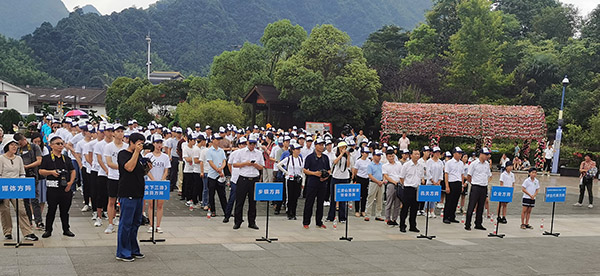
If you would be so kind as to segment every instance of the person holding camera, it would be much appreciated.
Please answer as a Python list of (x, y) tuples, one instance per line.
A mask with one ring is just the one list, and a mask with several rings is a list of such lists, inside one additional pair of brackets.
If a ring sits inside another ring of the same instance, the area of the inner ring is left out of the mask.
[[(330, 199), (332, 203), (335, 202), (335, 188), (336, 184), (350, 183), (350, 170), (351, 168), (350, 153), (347, 149), (348, 147), (346, 142), (342, 141), (343, 142), (339, 142), (335, 151), (335, 157), (336, 157), (333, 161), (332, 177), (330, 191), (331, 199)], [(347, 218), (345, 202), (336, 202), (335, 204), (331, 204), (330, 207), (327, 218), (330, 222), (335, 220), (336, 211), (339, 213), (338, 216), (340, 222), (345, 222)]]
[[(264, 167), (264, 161), (262, 153), (256, 149), (257, 140), (252, 136), (250, 136), (247, 147), (238, 154), (233, 160), (233, 168), (240, 168), (238, 181), (236, 191), (236, 198), (233, 229), (239, 229), (243, 220), (242, 221), (242, 216), (244, 204), (247, 196), (249, 201), (248, 216), (248, 227), (257, 230), (260, 228), (255, 223), (256, 217), (256, 202), (254, 199), (254, 192), (255, 184), (259, 179), (260, 172)], [(222, 175), (222, 170), (218, 172)], [(211, 163), (215, 160), (213, 157)]]
[(312, 216), (313, 208), (316, 198), (317, 204), (315, 217), (315, 221), (318, 228), (326, 228), (322, 221), (323, 213), (323, 204), (326, 198), (327, 186), (327, 182), (330, 176), (331, 172), (330, 162), (328, 156), (324, 154), (325, 148), (325, 141), (320, 138), (315, 141), (315, 148), (314, 152), (306, 157), (303, 172), (307, 176), (306, 185), (306, 200), (303, 215), (303, 225), (305, 229), (309, 229), (310, 221)]
[(117, 162), (119, 170), (118, 195), (120, 202), (120, 219), (118, 229), (118, 234), (116, 255), (116, 259), (128, 262), (134, 261), (134, 258), (140, 259), (145, 257), (140, 251), (137, 237), (139, 228), (142, 222), (143, 201), (145, 186), (144, 176), (153, 168), (151, 162), (142, 163), (141, 153), (143, 150), (145, 138), (143, 134), (139, 133), (132, 133), (129, 138), (129, 144), (127, 149), (120, 151), (117, 156)]
[(299, 198), (302, 186), (302, 174), (304, 161), (300, 154), (302, 147), (298, 144), (294, 144), (291, 146), (293, 155), (286, 157), (277, 164), (278, 169), (284, 174), (284, 182), (288, 192), (287, 215), (288, 220), (296, 220), (296, 213), (298, 198)]
[[(24, 165), (26, 177), (33, 177), (36, 181), (37, 186), (38, 174), (38, 166), (40, 166), (42, 158), (42, 151), (38, 145), (29, 143), (22, 133), (17, 133), (12, 137), (19, 143), (19, 147), (17, 154), (22, 158)], [(24, 199), (26, 212), (30, 222), (32, 219), (32, 212), (35, 222), (37, 229), (43, 229), (44, 225), (42, 221), (42, 213), (40, 204), (38, 199), (39, 197), (39, 192), (34, 199)]]
[(59, 208), (60, 216), (62, 225), (63, 235), (74, 238), (75, 234), (70, 231), (69, 220), (69, 209), (71, 206), (73, 194), (71, 187), (75, 179), (75, 172), (71, 159), (63, 154), (64, 147), (65, 143), (60, 136), (53, 136), (50, 141), (50, 146), (52, 150), (50, 154), (43, 157), (38, 174), (46, 178), (48, 208), (46, 216), (46, 228), (42, 238), (47, 238), (51, 236), (53, 229), (53, 225), (56, 213), (57, 207)]

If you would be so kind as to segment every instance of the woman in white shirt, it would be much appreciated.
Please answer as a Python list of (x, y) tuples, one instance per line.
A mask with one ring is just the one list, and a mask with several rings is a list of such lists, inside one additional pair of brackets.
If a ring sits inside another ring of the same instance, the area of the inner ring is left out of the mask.
[[(511, 161), (509, 161), (505, 163), (505, 170), (500, 176), (500, 186), (507, 187), (513, 187), (513, 185), (515, 181), (515, 177), (513, 173), (512, 174), (513, 165)], [(499, 223), (506, 224), (507, 222), (505, 215), (506, 217), (507, 202), (500, 202), (498, 208), (498, 216), (497, 220)]]
[[(347, 142), (340, 142), (337, 146), (335, 153), (335, 159), (333, 159), (332, 175), (331, 186), (331, 197), (332, 202), (334, 201), (335, 189), (336, 184), (346, 184), (350, 183), (350, 170), (351, 168), (350, 153), (347, 149)], [(345, 222), (347, 217), (346, 210), (346, 202), (336, 202), (335, 206), (332, 204), (328, 213), (327, 220), (331, 221), (335, 220), (336, 211), (338, 211), (338, 217), (340, 222)]]
[(530, 168), (528, 172), (529, 172), (529, 178), (525, 179), (522, 185), (523, 199), (523, 207), (521, 215), (521, 229), (533, 229), (533, 227), (529, 225), (529, 222), (532, 209), (535, 205), (535, 199), (538, 194), (540, 186), (539, 182), (536, 178), (537, 174), (537, 170), (534, 168)]
[(294, 144), (289, 147), (292, 149), (292, 154), (283, 159), (277, 164), (277, 168), (283, 173), (288, 193), (287, 214), (288, 220), (297, 220), (296, 215), (297, 203), (302, 186), (302, 182), (303, 158), (299, 156), (302, 147), (298, 144)]
[(366, 211), (366, 203), (368, 192), (369, 179), (368, 178), (368, 167), (371, 162), (372, 161), (368, 159), (370, 152), (369, 148), (363, 147), (361, 150), (361, 157), (356, 161), (352, 170), (352, 177), (355, 183), (361, 184), (361, 201), (356, 201), (354, 207), (356, 212), (355, 215), (357, 217), (362, 217), (366, 216), (365, 209)]
[[(167, 180), (168, 175), (168, 171), (171, 166), (169, 158), (166, 154), (162, 152), (163, 146), (163, 140), (161, 136), (157, 135), (153, 137), (153, 142), (154, 150), (151, 152), (146, 154), (144, 157), (149, 159), (152, 163), (152, 168), (147, 175), (148, 180), (154, 181)], [(157, 200), (156, 221), (156, 228), (155, 228), (157, 233), (164, 233), (160, 226), (163, 215), (163, 210), (164, 200)], [(153, 214), (153, 200), (148, 200), (149, 206), (148, 217), (152, 218)], [(149, 220), (151, 224), (147, 232), (151, 234), (155, 227), (152, 225), (152, 219)]]
[(500, 160), (500, 169), (502, 173), (504, 171), (506, 167), (506, 163), (510, 160), (506, 155), (507, 154), (503, 154)]

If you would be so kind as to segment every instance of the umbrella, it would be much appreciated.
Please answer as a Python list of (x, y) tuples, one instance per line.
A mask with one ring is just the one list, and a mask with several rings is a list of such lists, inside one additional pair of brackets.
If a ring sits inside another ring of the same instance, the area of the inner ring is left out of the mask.
[(69, 111), (64, 115), (68, 117), (77, 116), (86, 116), (88, 115), (84, 112), (80, 110), (72, 110), (70, 111)]

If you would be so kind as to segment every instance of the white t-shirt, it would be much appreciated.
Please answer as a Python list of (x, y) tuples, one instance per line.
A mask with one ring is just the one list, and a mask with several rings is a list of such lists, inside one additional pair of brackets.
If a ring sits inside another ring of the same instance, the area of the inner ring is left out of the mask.
[(444, 172), (449, 174), (448, 175), (448, 182), (453, 182), (462, 181), (463, 173), (467, 174), (466, 173), (465, 168), (465, 164), (461, 161), (457, 160), (453, 157), (452, 159), (446, 162), (445, 165)]
[(346, 156), (342, 156), (344, 157), (341, 157), (337, 164), (333, 165), (332, 170), (333, 170), (332, 177), (338, 179), (349, 179), (351, 175), (350, 173), (351, 169), (351, 164), (347, 164), (347, 160)]
[(299, 156), (295, 158), (292, 156), (287, 156), (277, 164), (285, 168), (287, 172), (286, 178), (291, 175), (292, 176), (302, 175), (304, 163), (302, 158)]
[[(72, 137), (68, 142), (69, 144), (70, 142), (77, 153), (77, 144), (81, 141), (82, 141), (84, 137), (83, 137), (82, 133), (78, 133)], [(75, 157), (71, 151), (68, 151), (68, 157), (72, 159), (73, 160), (75, 160)]]
[(154, 180), (164, 180), (162, 179), (161, 179), (164, 173), (164, 170), (167, 169), (171, 168), (171, 166), (169, 158), (165, 153), (161, 153), (159, 157), (155, 156), (152, 152), (147, 154), (146, 155), (145, 157), (150, 159), (152, 163), (152, 168), (150, 172), (154, 178)]
[(513, 173), (512, 172), (508, 173), (509, 172), (505, 171), (500, 175), (500, 178), (501, 186), (508, 187), (513, 187), (513, 185), (515, 181), (515, 177)]
[(400, 177), (402, 170), (403, 165), (399, 162), (395, 162), (394, 164), (388, 163), (382, 166), (382, 171), (384, 175), (386, 175), (394, 181), (398, 183), (400, 179)]
[(444, 174), (444, 166), (442, 161), (438, 159), (438, 161), (435, 161), (431, 158), (426, 161), (425, 167), (426, 165), (426, 180), (428, 185), (434, 184), (432, 183), (440, 181), (440, 185)]
[[(232, 167), (231, 172), (231, 182), (236, 183), (239, 177), (239, 168), (237, 168), (233, 166), (230, 167)], [(232, 162), (236, 157), (236, 156), (242, 149), (242, 148), (232, 152), (229, 157), (227, 162), (230, 164), (234, 164)], [(203, 153), (206, 151), (202, 150)], [(206, 155), (204, 154), (203, 154), (201, 155)]]
[(410, 143), (410, 141), (408, 137), (404, 138), (400, 138), (398, 143), (400, 151), (401, 150), (408, 149), (408, 147)]
[(482, 163), (479, 158), (477, 159), (469, 165), (468, 174), (472, 176), (471, 180), (471, 184), (475, 185), (484, 186), (488, 186), (489, 177), (492, 176), (490, 167), (488, 161)]
[(103, 140), (98, 142), (94, 145), (93, 156), (93, 170), (98, 172), (98, 176), (107, 176), (107, 172), (105, 172), (99, 164), (98, 161), (98, 155), (99, 155), (103, 156), (104, 148), (105, 145), (107, 144), (105, 140)]
[(552, 159), (554, 154), (554, 150), (549, 148), (546, 148), (544, 151), (545, 159)]
[(75, 146), (75, 152), (81, 156), (81, 162), (82, 166), (86, 168), (87, 171), (88, 167), (87, 162), (83, 153), (85, 148), (86, 148), (87, 144), (91, 142), (91, 140), (86, 142), (83, 138), (82, 140), (78, 142)]
[(366, 160), (360, 159), (358, 159), (355, 164), (354, 168), (357, 169), (357, 173), (356, 175), (362, 178), (368, 178), (368, 167), (371, 162), (369, 159), (364, 159)]
[[(524, 181), (522, 185), (522, 187), (526, 189), (526, 190), (529, 194), (534, 195), (536, 191), (540, 188), (539, 182), (536, 178), (532, 181), (530, 177), (527, 177)], [(525, 193), (523, 193), (523, 198), (530, 199), (531, 199), (531, 197)]]
[[(82, 155), (82, 159), (85, 159), (85, 155), (92, 153), (92, 160), (94, 159), (93, 152), (95, 145), (98, 141), (97, 139), (94, 139), (87, 143), (83, 149)], [(98, 171), (93, 168), (93, 160), (92, 163), (88, 163), (87, 161), (83, 164), (88, 166), (86, 166), (87, 173), (91, 173), (92, 170), (96, 171)]]
[[(204, 161), (201, 159), (200, 158), (202, 150), (202, 149), (195, 145), (193, 148), (193, 157), (194, 159), (197, 158), (202, 162)], [(194, 163), (193, 166), (193, 172), (196, 173), (200, 173), (201, 171), (201, 167), (200, 163)], [(204, 165), (206, 165), (205, 163)]]
[(182, 159), (184, 163), (184, 167), (183, 172), (186, 173), (192, 173), (194, 172), (194, 168), (193, 161), (192, 159), (192, 164), (186, 160), (184, 159), (190, 157), (193, 159), (194, 155), (194, 150), (195, 146), (191, 148), (186, 144), (185, 147), (182, 144)]
[(206, 147), (201, 147), (200, 155), (200, 159), (201, 159), (204, 165), (204, 172), (202, 173), (208, 174), (210, 167), (206, 159), (206, 154), (208, 150), (208, 148)]
[[(108, 155), (111, 159), (111, 162), (117, 164), (117, 160), (118, 154), (120, 151), (128, 148), (128, 145), (124, 143), (121, 144), (121, 147), (117, 147), (115, 143), (111, 142), (104, 147), (104, 156), (103, 160), (106, 162)], [(105, 164), (108, 169), (109, 170), (107, 175), (109, 179), (114, 180), (119, 180), (119, 171), (118, 169), (114, 169), (107, 165), (109, 164), (107, 163)]]

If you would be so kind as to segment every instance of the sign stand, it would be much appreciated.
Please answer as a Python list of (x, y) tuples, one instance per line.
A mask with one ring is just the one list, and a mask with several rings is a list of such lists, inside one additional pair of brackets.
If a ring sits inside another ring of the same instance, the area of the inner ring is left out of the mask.
[[(15, 199), (16, 203), (15, 205), (16, 213), (16, 219), (17, 221), (16, 225), (17, 229), (16, 237), (17, 239), (16, 243), (4, 243), (4, 246), (13, 246), (16, 248), (17, 248), (21, 246), (33, 246), (33, 243), (22, 243), (20, 240), (20, 233), (19, 214), (19, 199)], [(10, 199), (5, 199), (8, 200)]]
[(554, 218), (555, 212), (555, 206), (556, 202), (553, 202), (552, 213), (551, 223), (550, 232), (546, 231), (543, 232), (543, 235), (551, 235), (557, 237), (559, 237), (560, 233), (554, 232), (553, 231)]
[(554, 232), (553, 231), (555, 212), (555, 208), (556, 202), (565, 202), (566, 200), (566, 187), (546, 187), (545, 200), (547, 202), (551, 202), (553, 203), (552, 208), (552, 216), (551, 221), (550, 232), (546, 231), (543, 232), (543, 235), (550, 235), (555, 237), (559, 237), (560, 233)]
[[(499, 234), (499, 230), (498, 232), (500, 222), (498, 220), (496, 223), (496, 228), (494, 232), (488, 234), (488, 237), (493, 237), (504, 238), (505, 236), (505, 234)], [(500, 208), (500, 204), (501, 204), (499, 201), (498, 205)], [(500, 216), (500, 214), (497, 215)]]
[(417, 192), (417, 202), (425, 202), (425, 208), (427, 208), (426, 222), (425, 235), (421, 234), (416, 238), (425, 238), (429, 240), (436, 238), (436, 236), (428, 235), (429, 219), (429, 211), (430, 209), (427, 203), (430, 202), (439, 202), (441, 199), (441, 186), (435, 185), (419, 185)]
[(283, 197), (283, 183), (255, 183), (255, 191), (254, 197), (256, 201), (266, 201), (266, 225), (265, 236), (255, 240), (258, 241), (265, 241), (271, 243), (274, 241), (278, 241), (278, 238), (269, 238), (269, 233), (270, 201), (281, 201)]
[(258, 241), (265, 241), (269, 243), (273, 242), (274, 241), (278, 241), (278, 238), (269, 238), (269, 233), (268, 229), (269, 225), (269, 212), (270, 206), (269, 201), (267, 201), (266, 208), (267, 211), (266, 216), (266, 225), (265, 236), (255, 240)]
[(350, 204), (346, 203), (346, 217), (347, 215), (346, 221), (345, 232), (345, 236), (340, 237), (339, 240), (353, 241), (353, 237), (348, 237), (348, 233), (349, 215), (349, 205)]
[(155, 212), (156, 204), (156, 199), (153, 199), (152, 202), (153, 203), (152, 214), (153, 214), (151, 219), (152, 231), (151, 239), (141, 240), (139, 241), (142, 242), (151, 242), (154, 244), (156, 244), (158, 242), (164, 242), (167, 240), (163, 239), (155, 239), (155, 232), (156, 227), (155, 222), (156, 210)]

